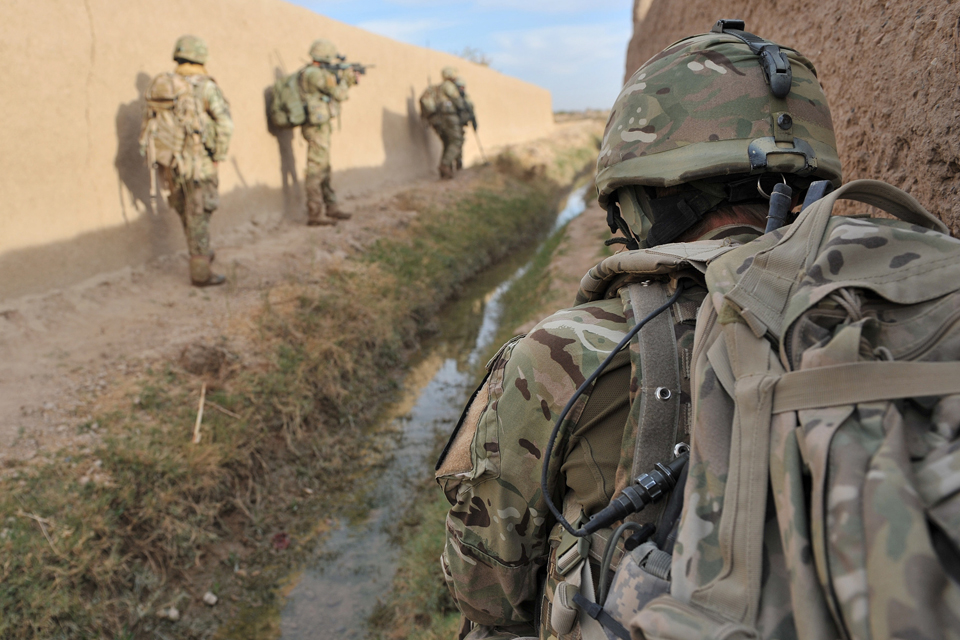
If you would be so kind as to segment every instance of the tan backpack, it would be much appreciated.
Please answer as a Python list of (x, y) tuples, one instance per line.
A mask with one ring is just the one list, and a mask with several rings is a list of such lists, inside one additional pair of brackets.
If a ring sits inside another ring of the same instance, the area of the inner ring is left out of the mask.
[(192, 175), (199, 167), (199, 159), (211, 143), (204, 144), (206, 139), (211, 137), (211, 122), (198, 95), (200, 84), (205, 78), (201, 76), (186, 77), (176, 73), (163, 73), (153, 79), (145, 94), (146, 106), (140, 139), (141, 149), (146, 153), (149, 166), (176, 167), (182, 175)]
[[(634, 553), (622, 561), (605, 611), (634, 610), (624, 620), (635, 638), (682, 640), (708, 638), (960, 638), (960, 241), (947, 235), (947, 228), (906, 193), (882, 182), (859, 180), (846, 185), (806, 209), (795, 223), (717, 257), (705, 272), (709, 293), (698, 315), (693, 361), (694, 416), (688, 476), (672, 565), (658, 589), (634, 566), (648, 556)], [(830, 216), (837, 199), (857, 200), (878, 207), (905, 221)]]
[(419, 99), (421, 118), (427, 119), (438, 112), (445, 98), (440, 95), (440, 89), (439, 85), (430, 85), (424, 90)]

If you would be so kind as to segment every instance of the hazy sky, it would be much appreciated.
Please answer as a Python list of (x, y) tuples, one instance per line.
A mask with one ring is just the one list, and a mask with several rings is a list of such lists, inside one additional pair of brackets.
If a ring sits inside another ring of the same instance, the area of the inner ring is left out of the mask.
[(610, 108), (619, 91), (624, 71), (626, 48), (631, 32), (632, 0), (288, 0), (335, 19), (401, 41), (451, 53), (460, 53), (466, 46), (481, 50), (491, 61), (491, 68), (542, 86), (552, 91), (554, 110)]

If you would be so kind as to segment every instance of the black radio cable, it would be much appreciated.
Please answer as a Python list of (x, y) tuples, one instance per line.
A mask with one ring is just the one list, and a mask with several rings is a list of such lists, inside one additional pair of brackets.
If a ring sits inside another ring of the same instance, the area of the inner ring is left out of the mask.
[[(682, 282), (678, 281), (676, 291), (664, 304), (654, 310), (635, 325), (589, 377), (581, 384), (563, 409), (554, 426), (547, 444), (541, 476), (541, 488), (545, 502), (550, 511), (567, 532), (576, 537), (585, 537), (609, 524), (641, 509), (646, 505), (662, 496), (664, 491), (672, 489), (681, 470), (688, 458), (688, 454), (683, 454), (665, 466), (659, 462), (654, 470), (639, 477), (637, 482), (646, 479), (653, 484), (642, 483), (637, 487), (628, 487), (607, 507), (595, 515), (580, 529), (575, 529), (565, 518), (551, 499), (548, 483), (548, 470), (554, 446), (562, 424), (571, 409), (582, 394), (603, 372), (613, 359), (645, 325), (671, 306), (678, 300), (684, 289)], [(648, 488), (656, 490), (651, 492)]]

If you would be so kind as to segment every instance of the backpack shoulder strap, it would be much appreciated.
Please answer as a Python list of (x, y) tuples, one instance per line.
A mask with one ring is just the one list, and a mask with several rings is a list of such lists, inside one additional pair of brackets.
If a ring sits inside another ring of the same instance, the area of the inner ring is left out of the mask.
[[(681, 393), (679, 355), (673, 313), (669, 309), (649, 322), (630, 345), (632, 375), (630, 412), (624, 439), (632, 438), (632, 444), (625, 441), (623, 453), (632, 455), (629, 477), (617, 477), (617, 489), (627, 486), (634, 478), (653, 468), (656, 463), (671, 460), (678, 435)], [(665, 303), (669, 297), (665, 282), (647, 281), (629, 285), (621, 291), (621, 296), (632, 311), (634, 324)], [(657, 522), (663, 510), (663, 503), (656, 503), (629, 518), (641, 524)], [(618, 476), (627, 469), (624, 464), (620, 466)]]

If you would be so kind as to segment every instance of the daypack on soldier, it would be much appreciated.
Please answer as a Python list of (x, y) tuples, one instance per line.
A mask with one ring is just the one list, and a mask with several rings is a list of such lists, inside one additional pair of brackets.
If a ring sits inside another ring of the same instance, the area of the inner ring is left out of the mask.
[[(906, 193), (881, 182), (860, 179), (807, 207), (794, 224), (711, 258), (705, 276), (709, 292), (698, 316), (692, 366), (694, 411), (688, 472), (682, 496), (684, 508), (671, 558), (648, 541), (623, 556), (606, 598), (562, 593), (561, 602), (600, 622), (580, 623), (584, 640), (643, 635), (646, 639), (743, 638), (960, 638), (960, 242), (947, 234), (947, 228)], [(866, 202), (898, 217), (901, 221), (830, 216), (839, 198)]]
[(185, 77), (176, 73), (164, 73), (154, 77), (145, 94), (146, 109), (139, 143), (147, 156), (150, 166), (179, 167), (186, 175), (194, 165), (193, 160), (205, 152), (216, 148), (216, 132), (210, 119), (206, 116), (201, 99), (197, 94), (197, 89), (191, 80), (202, 81), (202, 76)]
[(424, 90), (419, 99), (421, 118), (426, 119), (438, 112), (443, 99), (439, 92), (439, 85), (430, 85)]
[(278, 79), (273, 86), (271, 94), (268, 114), (271, 125), (281, 128), (293, 128), (304, 124), (307, 120), (307, 105), (300, 88), (300, 77), (303, 70), (301, 70)]

